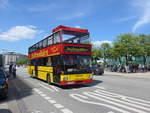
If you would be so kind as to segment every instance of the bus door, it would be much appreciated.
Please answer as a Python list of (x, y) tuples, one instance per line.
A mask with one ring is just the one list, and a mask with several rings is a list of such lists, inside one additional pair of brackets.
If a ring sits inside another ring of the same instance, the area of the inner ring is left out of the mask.
[(34, 66), (34, 75), (37, 79), (38, 75), (38, 66), (37, 59), (35, 59)]
[(58, 56), (54, 56), (52, 57), (53, 69), (53, 79), (54, 83), (59, 83), (60, 81), (61, 65), (61, 59), (60, 58), (62, 57)]
[(34, 70), (35, 68), (35, 76), (37, 79), (38, 75), (38, 66), (36, 64)]
[(58, 66), (54, 66), (54, 70), (53, 73), (54, 77), (53, 80), (54, 78), (54, 83), (59, 83), (60, 82), (60, 78), (61, 68)]

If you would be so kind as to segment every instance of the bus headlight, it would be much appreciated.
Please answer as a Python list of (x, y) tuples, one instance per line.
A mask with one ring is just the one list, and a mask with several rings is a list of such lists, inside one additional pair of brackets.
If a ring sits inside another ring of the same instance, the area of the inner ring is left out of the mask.
[(67, 81), (68, 79), (68, 77), (64, 77), (63, 80), (63, 81)]

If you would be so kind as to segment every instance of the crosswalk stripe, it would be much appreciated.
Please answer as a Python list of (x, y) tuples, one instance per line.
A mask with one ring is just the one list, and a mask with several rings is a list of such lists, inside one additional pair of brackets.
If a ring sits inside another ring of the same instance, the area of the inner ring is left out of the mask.
[(64, 113), (74, 113), (68, 109), (62, 109), (60, 110)]
[(107, 104), (98, 102), (96, 102), (93, 100), (94, 101), (88, 100), (90, 98), (84, 95), (78, 94), (70, 94), (71, 97), (81, 102), (90, 104), (97, 105), (109, 108), (116, 111), (123, 113), (131, 113), (127, 111), (112, 105)]
[(54, 90), (40, 83), (39, 84), (39, 85), (48, 90), (52, 92), (56, 92)]

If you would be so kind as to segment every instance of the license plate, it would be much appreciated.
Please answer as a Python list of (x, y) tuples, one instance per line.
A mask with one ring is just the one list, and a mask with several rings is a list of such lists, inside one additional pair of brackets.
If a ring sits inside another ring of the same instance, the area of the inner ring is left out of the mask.
[(67, 82), (67, 84), (74, 84), (76, 82)]

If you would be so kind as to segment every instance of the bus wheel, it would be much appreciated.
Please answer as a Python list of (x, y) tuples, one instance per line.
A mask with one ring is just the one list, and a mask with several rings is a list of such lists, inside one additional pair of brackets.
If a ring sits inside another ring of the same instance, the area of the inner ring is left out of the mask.
[(47, 83), (50, 84), (51, 84), (51, 81), (50, 76), (51, 75), (47, 74)]

